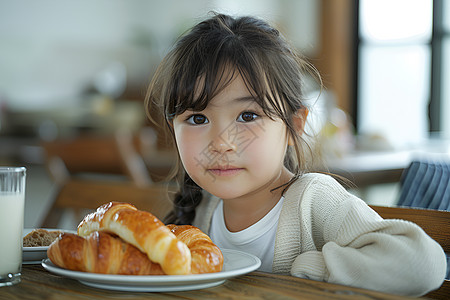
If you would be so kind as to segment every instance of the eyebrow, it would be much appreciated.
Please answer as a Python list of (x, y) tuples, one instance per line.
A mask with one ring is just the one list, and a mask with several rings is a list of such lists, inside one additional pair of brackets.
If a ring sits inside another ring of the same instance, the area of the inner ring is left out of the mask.
[(234, 99), (233, 100), (233, 101), (240, 102), (254, 102), (255, 100), (256, 99), (252, 96), (245, 96), (241, 97), (238, 97)]

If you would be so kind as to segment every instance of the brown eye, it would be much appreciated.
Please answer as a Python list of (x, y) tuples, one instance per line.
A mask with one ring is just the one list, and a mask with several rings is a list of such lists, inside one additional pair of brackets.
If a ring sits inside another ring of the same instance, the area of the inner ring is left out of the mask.
[(194, 114), (196, 115), (192, 115), (186, 120), (189, 124), (198, 125), (204, 124), (208, 123), (208, 118), (207, 120), (206, 116), (199, 114)]
[(258, 116), (256, 113), (250, 112), (244, 112), (240, 114), (237, 120), (240, 122), (250, 122), (255, 120)]

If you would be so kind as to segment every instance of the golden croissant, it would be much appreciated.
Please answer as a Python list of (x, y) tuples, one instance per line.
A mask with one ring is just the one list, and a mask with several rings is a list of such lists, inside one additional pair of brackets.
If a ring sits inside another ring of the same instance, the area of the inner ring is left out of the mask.
[(125, 241), (131, 244), (147, 255), (150, 260), (160, 265), (165, 274), (171, 275), (194, 274), (221, 271), (223, 263), (223, 257), (219, 248), (211, 242), (208, 236), (195, 227), (189, 226), (167, 227), (157, 218), (151, 213), (139, 210), (131, 204), (114, 202), (110, 202), (99, 207), (96, 212), (90, 214), (85, 217), (78, 227), (78, 234), (81, 236), (86, 236), (96, 231), (105, 231), (113, 233), (117, 235)]
[(114, 202), (110, 202), (99, 207), (96, 212), (87, 215), (78, 226), (78, 235), (82, 236), (86, 236), (95, 231), (106, 231), (114, 233), (124, 240), (148, 255), (150, 260), (160, 264), (164, 272), (169, 275), (177, 275), (190, 274), (191, 259), (190, 252), (187, 246), (176, 238), (174, 234), (158, 219), (151, 213), (137, 210), (137, 208), (130, 204)]
[(85, 238), (71, 233), (64, 233), (51, 244), (47, 251), (47, 255), (54, 264), (60, 267), (76, 271), (110, 274), (133, 275), (163, 275), (164, 273), (159, 265), (149, 260), (147, 256), (135, 247), (125, 242), (117, 237), (105, 232), (94, 232)]

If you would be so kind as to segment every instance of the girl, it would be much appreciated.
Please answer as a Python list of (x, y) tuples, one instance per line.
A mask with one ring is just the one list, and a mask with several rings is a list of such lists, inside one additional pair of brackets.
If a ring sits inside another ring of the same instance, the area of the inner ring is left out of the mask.
[(262, 260), (261, 271), (278, 273), (401, 294), (420, 295), (439, 287), (443, 280), (446, 267), (445, 257), (441, 247), (414, 224), (399, 220), (384, 220), (361, 200), (350, 194), (336, 181), (328, 175), (307, 172), (306, 145), (302, 136), (308, 111), (303, 100), (303, 78), (305, 71), (314, 69), (297, 56), (279, 32), (263, 21), (252, 17), (233, 18), (226, 15), (218, 14), (194, 27), (179, 40), (160, 65), (150, 85), (146, 100), (147, 114), (162, 116), (166, 127), (174, 138), (180, 159), (181, 188), (174, 201), (174, 209), (165, 221), (169, 223), (193, 224), (208, 234), (219, 247), (236, 249), (254, 254)]

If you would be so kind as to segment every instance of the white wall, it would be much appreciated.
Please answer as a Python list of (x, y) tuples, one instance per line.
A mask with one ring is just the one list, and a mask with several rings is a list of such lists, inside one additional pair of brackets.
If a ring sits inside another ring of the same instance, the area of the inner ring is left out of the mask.
[(0, 0), (0, 102), (6, 103), (11, 110), (23, 110), (44, 109), (48, 107), (64, 107), (68, 105), (78, 105), (80, 93), (93, 81), (97, 74), (115, 62), (124, 65), (128, 84), (143, 86), (147, 83), (153, 69), (176, 37), (204, 17), (212, 10), (234, 14), (253, 14), (267, 19), (275, 24), (292, 40), (293, 44), (308, 54), (312, 54), (317, 43), (317, 5), (315, 0), (257, 0), (237, 1), (217, 0), (213, 1), (203, 0), (167, 0), (163, 1), (145, 0), (50, 0), (32, 1), (20, 0), (14, 1)]

